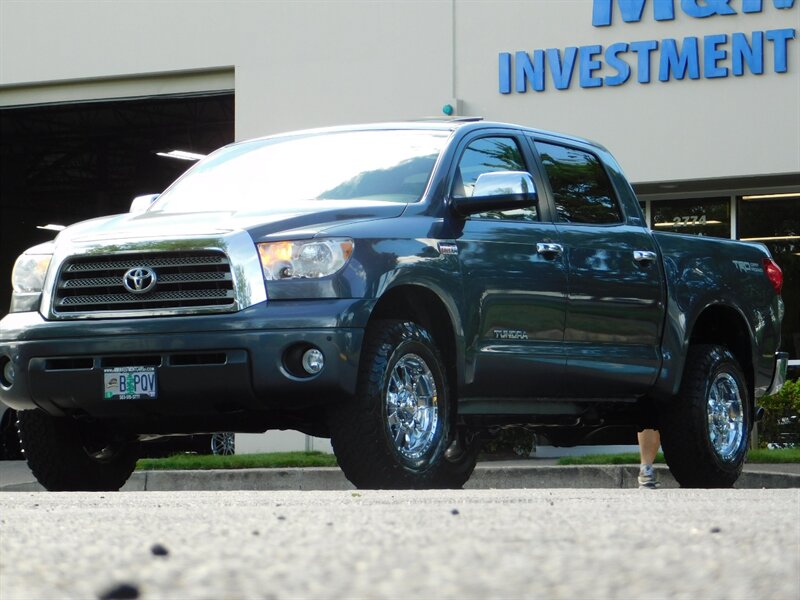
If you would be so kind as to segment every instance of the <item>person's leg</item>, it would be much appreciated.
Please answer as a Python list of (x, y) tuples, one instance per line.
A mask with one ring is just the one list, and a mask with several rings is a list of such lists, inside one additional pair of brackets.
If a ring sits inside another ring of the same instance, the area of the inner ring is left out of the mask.
[(640, 453), (640, 471), (638, 479), (639, 487), (654, 488), (659, 486), (653, 466), (657, 453), (660, 447), (660, 436), (658, 430), (646, 429), (638, 433), (638, 438)]

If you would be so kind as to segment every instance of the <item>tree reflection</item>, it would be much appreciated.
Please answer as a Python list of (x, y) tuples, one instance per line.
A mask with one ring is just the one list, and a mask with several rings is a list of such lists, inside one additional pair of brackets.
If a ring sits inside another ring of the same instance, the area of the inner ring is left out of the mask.
[(336, 186), (319, 194), (318, 199), (338, 199), (373, 198), (379, 197), (386, 200), (399, 200), (411, 202), (419, 200), (423, 193), (437, 157), (436, 153), (426, 156), (414, 157), (400, 162), (390, 167), (361, 172)]
[(614, 198), (610, 182), (598, 159), (591, 154), (574, 149), (545, 143), (535, 143), (547, 173), (553, 193), (559, 221), (596, 224), (621, 222), (621, 217), (617, 204)]

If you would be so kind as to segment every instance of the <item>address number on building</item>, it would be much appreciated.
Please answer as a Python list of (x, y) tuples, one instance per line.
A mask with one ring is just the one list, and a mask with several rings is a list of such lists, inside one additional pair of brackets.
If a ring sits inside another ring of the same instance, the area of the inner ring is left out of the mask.
[(682, 227), (704, 225), (707, 223), (707, 219), (705, 215), (699, 216), (694, 215), (692, 216), (678, 216), (673, 219), (673, 225), (677, 227)]
[(157, 379), (154, 367), (123, 367), (119, 368), (104, 369), (104, 399), (135, 400), (157, 397)]

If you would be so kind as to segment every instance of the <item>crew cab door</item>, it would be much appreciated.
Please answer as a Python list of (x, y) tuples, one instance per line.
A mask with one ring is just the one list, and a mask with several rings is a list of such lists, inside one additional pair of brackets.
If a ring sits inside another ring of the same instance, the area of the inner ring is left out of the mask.
[(634, 396), (645, 393), (655, 381), (660, 365), (660, 342), (664, 311), (663, 273), (658, 249), (650, 232), (636, 220), (626, 217), (635, 199), (631, 191), (627, 205), (623, 204), (604, 163), (591, 149), (571, 146), (555, 141), (536, 139), (534, 145), (546, 176), (555, 212), (556, 227), (563, 246), (568, 270), (568, 299), (564, 345), (567, 356), (564, 396), (597, 398)]
[[(564, 366), (563, 335), (566, 312), (566, 264), (560, 249), (558, 230), (550, 220), (549, 211), (539, 201), (535, 207), (482, 213), (465, 218), (456, 241), (464, 286), (467, 384), (461, 392), (462, 404), (474, 402), (475, 412), (481, 412), (481, 402), (486, 402), (484, 410), (499, 411), (494, 398), (533, 398), (559, 395)], [(503, 171), (528, 171), (538, 186), (542, 183), (539, 173), (532, 169), (533, 154), (523, 138), (512, 132), (483, 133), (463, 140), (453, 168), (450, 197), (470, 197), (477, 178), (482, 174)]]

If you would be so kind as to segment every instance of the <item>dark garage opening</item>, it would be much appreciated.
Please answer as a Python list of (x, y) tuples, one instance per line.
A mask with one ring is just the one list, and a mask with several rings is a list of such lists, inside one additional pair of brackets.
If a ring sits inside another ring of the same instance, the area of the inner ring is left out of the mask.
[(138, 195), (161, 192), (193, 163), (156, 154), (177, 149), (203, 155), (234, 140), (234, 96), (232, 92), (222, 92), (67, 104), (40, 105), (0, 109), (0, 315), (7, 313), (11, 294), (11, 273), (16, 257), (27, 248), (54, 238), (57, 232), (36, 228), (50, 224), (67, 225), (86, 219), (128, 211), (132, 199)]

